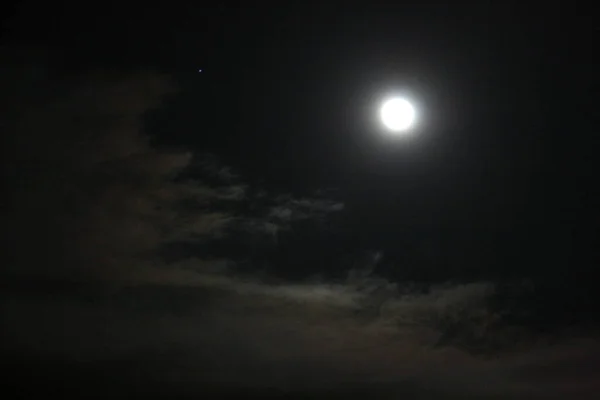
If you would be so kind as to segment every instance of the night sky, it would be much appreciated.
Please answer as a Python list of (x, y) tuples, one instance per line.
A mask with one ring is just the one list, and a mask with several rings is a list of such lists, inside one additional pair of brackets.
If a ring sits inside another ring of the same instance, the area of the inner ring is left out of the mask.
[[(50, 5), (30, 7), (26, 28), (17, 25), (18, 37), (54, 46), (50, 56), (68, 70), (89, 66), (157, 68), (175, 76), (182, 91), (148, 128), (164, 142), (215, 153), (250, 180), (296, 193), (326, 187), (335, 188), (347, 207), (351, 229), (361, 230), (375, 248), (422, 230), (424, 235), (445, 235), (462, 239), (465, 253), (479, 247), (487, 254), (473, 263), (519, 259), (527, 263), (546, 257), (549, 246), (562, 254), (552, 254), (549, 258), (577, 259), (579, 264), (590, 257), (582, 236), (591, 231), (596, 198), (594, 150), (597, 140), (592, 127), (598, 116), (592, 105), (596, 76), (592, 42), (593, 24), (591, 14), (577, 4), (529, 8), (508, 4), (451, 6), (442, 4), (401, 2), (366, 6), (317, 5), (294, 3), (274, 8), (233, 5), (192, 6), (166, 9), (161, 6), (128, 7), (103, 2), (99, 7)], [(410, 142), (395, 141), (381, 133), (373, 118), (377, 101), (390, 90), (405, 90), (414, 95), (423, 113), (417, 136)]]
[[(59, 78), (95, 69), (114, 71), (157, 71), (172, 77), (179, 90), (146, 118), (146, 129), (156, 145), (188, 149), (196, 157), (209, 153), (238, 173), (249, 186), (302, 197), (324, 190), (345, 206), (333, 234), (306, 239), (302, 254), (291, 254), (286, 276), (303, 277), (315, 273), (327, 273), (327, 266), (317, 263), (325, 248), (335, 253), (358, 249), (382, 251), (386, 260), (380, 272), (391, 279), (400, 277), (397, 265), (407, 265), (416, 280), (439, 281), (470, 279), (535, 278), (554, 290), (568, 282), (587, 287), (598, 261), (596, 238), (599, 199), (597, 150), (599, 115), (596, 102), (598, 87), (595, 38), (598, 25), (590, 9), (578, 1), (527, 6), (517, 2), (478, 2), (456, 5), (446, 2), (283, 2), (281, 6), (249, 6), (242, 2), (188, 2), (187, 6), (147, 3), (136, 6), (125, 2), (46, 2), (24, 1), (6, 7), (1, 40), (9, 47), (34, 46), (42, 73)], [(376, 119), (378, 103), (393, 90), (409, 93), (419, 111), (419, 122), (408, 141), (386, 134)]]

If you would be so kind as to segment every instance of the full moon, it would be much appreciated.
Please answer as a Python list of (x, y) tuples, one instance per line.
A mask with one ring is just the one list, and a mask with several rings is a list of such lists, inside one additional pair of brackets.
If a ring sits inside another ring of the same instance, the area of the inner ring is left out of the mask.
[(381, 121), (386, 128), (395, 133), (400, 133), (405, 132), (411, 128), (414, 124), (416, 115), (413, 105), (406, 99), (400, 97), (396, 97), (384, 101), (380, 109), (380, 115)]

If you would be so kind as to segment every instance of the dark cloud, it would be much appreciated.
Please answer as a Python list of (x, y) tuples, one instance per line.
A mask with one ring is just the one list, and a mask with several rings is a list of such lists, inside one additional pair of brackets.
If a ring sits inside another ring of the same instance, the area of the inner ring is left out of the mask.
[(176, 92), (175, 86), (167, 76), (145, 71), (122, 73), (101, 71), (65, 76), (20, 60), (6, 66), (2, 79), (5, 133), (3, 170), (10, 198), (4, 212), (4, 234), (7, 251), (4, 266), (13, 273), (32, 273), (71, 278), (98, 276), (109, 278), (162, 262), (158, 255), (165, 245), (186, 242), (199, 246), (208, 240), (215, 241), (244, 231), (249, 235), (261, 235), (269, 242), (276, 241), (280, 232), (290, 230), (296, 221), (322, 221), (329, 213), (342, 210), (343, 204), (320, 197), (297, 199), (250, 188), (241, 178), (212, 154), (192, 154), (180, 148), (154, 146), (144, 127), (146, 117), (161, 105), (163, 100)]
[[(436, 345), (446, 329), (438, 321), (464, 318), (466, 312), (475, 315), (484, 311), (480, 305), (493, 286), (486, 283), (440, 287), (427, 294), (388, 295), (379, 314), (364, 314), (370, 294), (346, 284), (266, 284), (258, 280), (243, 280), (219, 275), (182, 274), (178, 282), (171, 273), (170, 285), (165, 285), (166, 279), (159, 277), (160, 286), (146, 284), (105, 289), (92, 286), (84, 291), (12, 296), (10, 302), (3, 302), (2, 314), (7, 324), (4, 343), (14, 351), (35, 356), (38, 368), (29, 368), (29, 374), (43, 372), (57, 381), (79, 376), (110, 380), (118, 376), (127, 388), (152, 391), (160, 387), (172, 395), (188, 392), (200, 394), (212, 387), (221, 391), (246, 390), (250, 394), (264, 390), (287, 391), (298, 394), (337, 394), (362, 393), (366, 396), (431, 396), (435, 398), (572, 398), (591, 399), (598, 392), (596, 363), (600, 352), (597, 342), (574, 335), (551, 346), (540, 339), (527, 342), (522, 338), (510, 344), (510, 349), (494, 353), (493, 357), (473, 352), (456, 342)], [(54, 367), (52, 372), (39, 367), (43, 361)], [(44, 340), (39, 340), (39, 331), (44, 331)], [(495, 335), (492, 329), (486, 335)]]
[(3, 120), (6, 124), (5, 151), (3, 170), (11, 197), (4, 211), (4, 235), (9, 244), (9, 256), (5, 266), (15, 272), (33, 271), (51, 275), (79, 275), (112, 274), (137, 259), (149, 258), (161, 243), (187, 235), (219, 231), (228, 220), (227, 216), (217, 213), (204, 213), (200, 219), (180, 204), (191, 198), (199, 202), (224, 195), (199, 186), (172, 181), (190, 163), (191, 153), (164, 150), (151, 146), (143, 130), (144, 115), (159, 106), (162, 98), (173, 91), (173, 86), (167, 77), (151, 73), (89, 73), (67, 79), (32, 79), (25, 69), (15, 69), (2, 77), (4, 85), (14, 91), (3, 91), (3, 103), (9, 104), (11, 95), (15, 101), (4, 111)]

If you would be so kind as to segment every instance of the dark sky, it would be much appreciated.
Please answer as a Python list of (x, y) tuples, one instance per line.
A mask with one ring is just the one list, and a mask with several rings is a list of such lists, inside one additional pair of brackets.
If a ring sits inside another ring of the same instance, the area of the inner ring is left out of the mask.
[[(594, 34), (592, 13), (576, 4), (528, 8), (509, 2), (484, 2), (459, 6), (430, 2), (365, 2), (362, 7), (332, 2), (288, 2), (276, 8), (242, 6), (233, 2), (170, 8), (164, 4), (133, 6), (108, 2), (76, 4), (21, 2), (20, 14), (8, 27), (7, 39), (39, 44), (48, 49), (49, 57), (67, 72), (89, 67), (129, 67), (156, 68), (174, 75), (182, 90), (150, 123), (149, 128), (163, 142), (216, 153), (251, 181), (296, 192), (334, 186), (349, 212), (349, 231), (368, 237), (371, 242), (392, 248), (399, 237), (452, 237), (458, 249), (477, 249), (499, 262), (559, 257), (546, 249), (560, 247), (560, 258), (577, 259), (580, 266), (590, 262), (597, 190), (595, 164), (597, 112), (592, 106), (597, 84), (592, 42)], [(395, 89), (407, 90), (417, 98), (424, 117), (412, 141), (395, 141), (381, 134), (373, 120), (373, 109), (382, 94)]]

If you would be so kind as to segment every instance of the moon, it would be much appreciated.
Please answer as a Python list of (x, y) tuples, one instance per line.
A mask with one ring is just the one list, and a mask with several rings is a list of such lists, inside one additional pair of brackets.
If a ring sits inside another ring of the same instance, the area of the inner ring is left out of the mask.
[(394, 97), (386, 100), (381, 105), (379, 113), (381, 121), (388, 130), (394, 133), (405, 133), (413, 127), (416, 119), (416, 112), (414, 107), (407, 99), (400, 97)]

